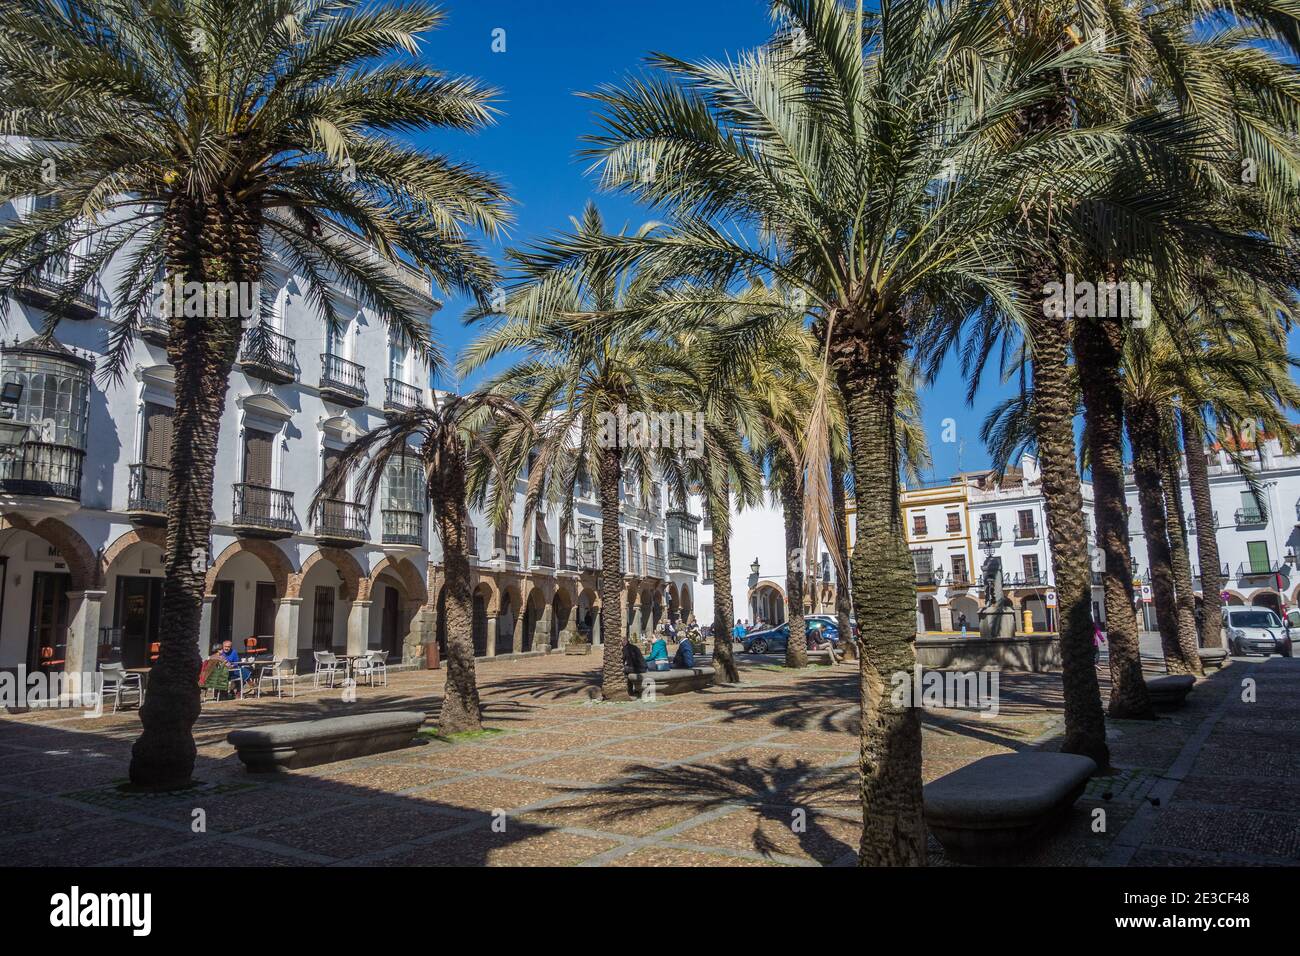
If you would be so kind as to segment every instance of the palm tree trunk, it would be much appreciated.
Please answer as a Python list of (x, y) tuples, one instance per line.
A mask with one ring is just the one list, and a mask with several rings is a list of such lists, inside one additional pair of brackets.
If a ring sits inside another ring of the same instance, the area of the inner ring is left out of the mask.
[(1184, 658), (1192, 667), (1192, 672), (1203, 677), (1203, 666), (1197, 653), (1199, 638), (1195, 616), (1195, 603), (1190, 561), (1185, 530), (1185, 514), (1181, 498), (1181, 486), (1177, 456), (1171, 453), (1167, 445), (1161, 444), (1160, 457), (1164, 478), (1164, 487), (1172, 573), (1174, 577), (1179, 646)]
[[(1074, 439), (1075, 398), (1070, 384), (1063, 317), (1044, 315), (1042, 309), (1030, 308), (1029, 332), (1033, 353), (1034, 398), (1032, 416), (1038, 446), (1042, 489), (1047, 513), (1048, 539), (1058, 597), (1058, 629), (1061, 650), (1065, 729), (1062, 751), (1090, 756), (1102, 771), (1109, 767), (1109, 754), (1105, 738), (1105, 721), (1094, 662), (1090, 570), (1082, 508), (1082, 496)], [(1030, 276), (1029, 301), (1038, 301), (1042, 290), (1059, 271), (1053, 261), (1044, 257), (1035, 264)]]
[(1140, 637), (1135, 616), (1123, 470), (1123, 397), (1119, 372), (1126, 330), (1123, 319), (1102, 318), (1089, 320), (1076, 319), (1074, 341), (1086, 419), (1085, 435), (1090, 455), (1097, 535), (1104, 561), (1102, 576), (1111, 683), (1108, 713), (1113, 718), (1152, 719), (1156, 716), (1148, 698), (1140, 654)]
[(863, 821), (859, 865), (925, 865), (926, 833), (922, 814), (921, 725), (917, 701), (899, 699), (893, 691), (904, 680), (910, 687), (916, 665), (915, 586), (912, 561), (905, 541), (899, 496), (895, 412), (898, 369), (904, 346), (899, 341), (840, 332), (835, 356), (851, 435), (858, 522), (852, 561), (853, 602), (859, 624), (861, 700), (860, 763)]
[[(176, 405), (168, 484), (167, 528), (158, 658), (151, 670), (148, 692), (140, 713), (142, 732), (133, 747), (129, 775), (132, 785), (158, 791), (191, 785), (197, 750), (191, 732), (200, 710), (199, 674), (201, 659), (198, 644), (210, 542), (215, 460), (230, 371), (236, 358), (242, 332), (237, 312), (226, 317), (171, 315), (167, 353), (175, 372)], [(168, 210), (165, 223), (169, 274), (187, 281), (252, 283), (259, 279), (261, 262), (260, 212), (219, 199), (204, 205), (198, 201)]]
[(1179, 644), (1175, 587), (1173, 577), (1159, 458), (1159, 411), (1146, 402), (1132, 402), (1127, 411), (1127, 427), (1133, 453), (1134, 473), (1148, 553), (1150, 578), (1166, 669), (1171, 674), (1187, 674), (1195, 672)]
[(620, 506), (622, 449), (616, 446), (602, 450), (599, 473), (602, 523), (601, 532), (601, 568), (599, 574), (599, 588), (601, 596), (601, 625), (603, 646), (602, 695), (606, 700), (624, 700), (628, 698), (627, 684), (623, 668), (624, 624), (622, 617), (623, 576), (620, 549)]
[(789, 628), (786, 651), (785, 666), (799, 668), (807, 666), (807, 647), (804, 620), (804, 570), (805, 566), (803, 524), (804, 498), (799, 476), (794, 471), (796, 463), (789, 463), (790, 471), (782, 481), (781, 494), (783, 507), (786, 554), (787, 623)]
[(481, 707), (476, 681), (472, 626), (472, 581), (466, 545), (466, 528), (470, 526), (465, 504), (465, 456), (461, 453), (451, 458), (454, 462), (445, 475), (435, 476), (440, 482), (431, 492), (439, 536), (443, 546), (447, 654), (445, 687), (439, 722), (440, 733), (447, 734), (481, 729)]
[[(842, 462), (833, 457), (831, 464), (831, 484), (833, 509), (839, 537), (833, 545), (839, 549), (841, 566), (848, 568), (847, 542), (848, 538), (846, 496), (844, 467)], [(837, 566), (835, 604), (838, 630), (840, 635), (840, 645), (848, 659), (855, 658), (857, 651), (851, 625), (851, 597), (846, 575), (840, 573)]]
[(1202, 618), (1200, 626), (1200, 642), (1202, 647), (1219, 648), (1223, 646), (1221, 622), (1223, 578), (1217, 541), (1217, 529), (1213, 509), (1204, 446), (1199, 416), (1182, 409), (1180, 416), (1189, 486), (1196, 523), (1197, 551), (1200, 570), (1202, 597)]
[(734, 611), (731, 581), (729, 510), (729, 479), (724, 470), (718, 495), (718, 502), (728, 502), (728, 513), (719, 516), (707, 500), (705, 506), (709, 510), (711, 530), (711, 548), (713, 559), (714, 605), (713, 646), (714, 683), (737, 683), (739, 676), (734, 655), (731, 632), (734, 621)]

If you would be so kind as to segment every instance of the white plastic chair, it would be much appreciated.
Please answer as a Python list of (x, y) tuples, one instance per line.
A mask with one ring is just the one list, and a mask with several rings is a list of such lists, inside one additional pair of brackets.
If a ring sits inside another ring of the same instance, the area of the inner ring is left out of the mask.
[(105, 696), (112, 694), (114, 699), (113, 713), (117, 712), (122, 702), (123, 693), (135, 693), (137, 706), (142, 706), (144, 694), (141, 673), (126, 673), (123, 663), (101, 663), (100, 668), (102, 677), (101, 694)]
[(257, 686), (256, 694), (260, 699), (262, 687), (269, 682), (275, 686), (277, 697), (282, 697), (283, 685), (288, 684), (291, 691), (291, 699), (296, 695), (296, 675), (297, 659), (288, 658), (279, 660), (271, 664), (262, 665)]
[(328, 680), (328, 686), (333, 688), (335, 675), (347, 679), (347, 662), (338, 658), (334, 653), (326, 651), (314, 651), (313, 655), (316, 667), (313, 677), (314, 686), (319, 687), (321, 676), (325, 675)]
[(386, 673), (386, 662), (389, 651), (384, 650), (372, 650), (367, 652), (365, 656), (354, 660), (354, 671), (358, 681), (363, 679), (372, 686), (381, 680), (385, 686), (387, 682)]

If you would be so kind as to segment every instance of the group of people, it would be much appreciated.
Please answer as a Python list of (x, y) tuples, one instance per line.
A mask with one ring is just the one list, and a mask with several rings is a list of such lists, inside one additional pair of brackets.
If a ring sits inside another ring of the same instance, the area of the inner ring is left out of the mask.
[(243, 663), (231, 640), (226, 640), (214, 647), (208, 659), (200, 670), (199, 687), (206, 687), (214, 670), (219, 666), (224, 666), (230, 676), (238, 678), (245, 692), (254, 686), (252, 665)]
[(694, 643), (700, 639), (699, 628), (693, 614), (684, 626), (685, 632), (674, 655), (670, 658), (668, 651), (668, 642), (678, 638), (679, 630), (673, 621), (664, 622), (656, 631), (648, 653), (643, 653), (640, 647), (633, 641), (626, 642), (623, 650), (625, 674), (642, 673), (653, 670), (692, 669), (695, 665), (695, 650)]

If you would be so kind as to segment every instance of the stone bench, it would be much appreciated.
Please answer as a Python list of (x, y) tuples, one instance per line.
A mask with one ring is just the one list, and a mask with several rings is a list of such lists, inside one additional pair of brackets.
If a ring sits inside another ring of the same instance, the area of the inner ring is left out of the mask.
[(1014, 857), (1028, 843), (1065, 817), (1098, 767), (1092, 759), (1081, 755), (1035, 751), (987, 756), (926, 784), (923, 789), (924, 816), (928, 827), (953, 860), (973, 863), (1004, 862)]
[(1190, 675), (1166, 675), (1145, 680), (1149, 700), (1154, 707), (1166, 709), (1175, 709), (1181, 707), (1195, 683), (1195, 678)]
[(715, 674), (715, 667), (705, 665), (687, 669), (675, 669), (664, 671), (649, 670), (643, 674), (627, 674), (629, 693), (635, 698), (639, 698), (650, 680), (654, 682), (654, 691), (656, 695), (670, 695), (700, 690), (712, 685)]
[(398, 711), (367, 713), (302, 721), (262, 725), (229, 732), (227, 739), (236, 748), (239, 758), (251, 772), (265, 772), (280, 769), (295, 769), (393, 750), (409, 745), (426, 718), (423, 711)]
[(1198, 649), (1198, 654), (1203, 666), (1212, 666), (1218, 668), (1223, 667), (1227, 662), (1228, 656), (1228, 652), (1226, 648), (1211, 648), (1203, 647)]
[(831, 665), (836, 662), (831, 650), (818, 650), (810, 649), (806, 651), (808, 664)]

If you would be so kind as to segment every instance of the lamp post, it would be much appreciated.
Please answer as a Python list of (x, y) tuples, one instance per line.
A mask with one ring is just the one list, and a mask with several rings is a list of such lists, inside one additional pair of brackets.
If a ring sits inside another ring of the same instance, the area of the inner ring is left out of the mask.
[(17, 382), (8, 382), (0, 386), (0, 447), (9, 448), (22, 442), (28, 432), (29, 424), (13, 420), (15, 412), (21, 400), (24, 384)]

